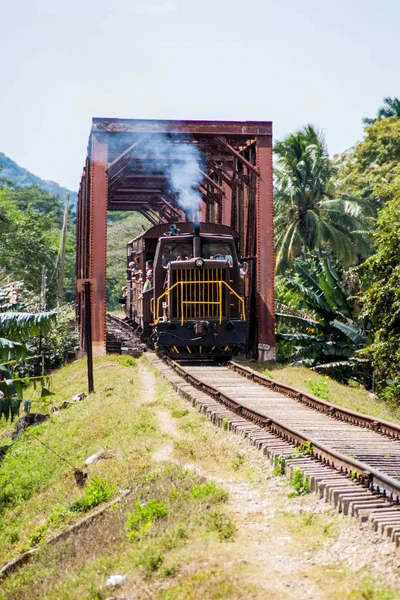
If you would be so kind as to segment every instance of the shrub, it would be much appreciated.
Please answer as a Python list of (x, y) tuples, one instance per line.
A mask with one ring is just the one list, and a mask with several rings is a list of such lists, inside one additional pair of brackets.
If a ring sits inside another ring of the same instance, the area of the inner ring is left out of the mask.
[(95, 476), (86, 487), (84, 492), (84, 496), (78, 499), (69, 506), (70, 510), (78, 512), (87, 512), (94, 508), (103, 502), (109, 500), (114, 493), (116, 488), (116, 485), (108, 485), (106, 480)]
[(292, 475), (290, 483), (295, 489), (295, 491), (289, 494), (288, 497), (294, 497), (304, 495), (310, 491), (310, 479), (308, 476), (304, 476), (299, 468), (295, 468)]
[(189, 412), (189, 410), (187, 409), (183, 409), (173, 408), (171, 412), (173, 418), (180, 418), (187, 415)]
[(129, 367), (130, 366), (136, 366), (136, 361), (132, 356), (126, 355), (122, 355), (117, 357), (117, 362), (123, 366)]
[(233, 522), (228, 516), (221, 512), (215, 509), (210, 515), (208, 521), (208, 526), (209, 530), (217, 532), (218, 536), (221, 541), (226, 541), (230, 539), (235, 535), (236, 531), (236, 527)]
[(164, 561), (164, 557), (161, 553), (154, 549), (150, 548), (144, 551), (138, 560), (135, 566), (142, 566), (144, 569), (147, 576), (149, 576), (160, 568)]
[(228, 498), (228, 494), (221, 488), (216, 485), (214, 481), (209, 482), (204, 484), (197, 485), (192, 487), (191, 492), (192, 497), (198, 500), (203, 500), (207, 499), (214, 503), (226, 502)]
[(168, 514), (168, 509), (166, 505), (151, 499), (147, 504), (142, 504), (136, 501), (135, 508), (133, 512), (128, 513), (128, 517), (126, 527), (129, 539), (135, 539), (143, 535), (154, 523), (154, 521), (165, 518)]
[(318, 380), (314, 380), (308, 379), (308, 386), (314, 395), (319, 398), (325, 400), (329, 400), (329, 392), (327, 384), (328, 377)]

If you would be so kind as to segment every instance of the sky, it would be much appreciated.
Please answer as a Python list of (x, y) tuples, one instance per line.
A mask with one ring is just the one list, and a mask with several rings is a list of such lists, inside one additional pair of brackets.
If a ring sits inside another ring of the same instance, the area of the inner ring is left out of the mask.
[(0, 0), (0, 45), (2, 58), (0, 72), (0, 150), (39, 177), (52, 180), (73, 190), (78, 189), (87, 149), (92, 117), (227, 120), (273, 120), (274, 138), (279, 140), (310, 122), (324, 132), (330, 155), (348, 150), (363, 134), (362, 117), (374, 117), (385, 96), (400, 96), (399, 60), (400, 56), (400, 2), (394, 0), (185, 0)]

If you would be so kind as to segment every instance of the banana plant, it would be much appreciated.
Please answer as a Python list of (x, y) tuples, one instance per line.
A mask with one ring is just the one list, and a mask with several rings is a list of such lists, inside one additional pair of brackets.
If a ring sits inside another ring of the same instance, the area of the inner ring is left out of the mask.
[(284, 354), (294, 360), (298, 360), (309, 366), (348, 360), (356, 356), (357, 352), (366, 346), (368, 334), (371, 330), (371, 325), (367, 318), (359, 316), (354, 297), (350, 297), (329, 258), (325, 257), (319, 260), (316, 271), (312, 274), (300, 266), (295, 266), (295, 277), (286, 280), (286, 286), (291, 290), (296, 292), (296, 297), (301, 299), (301, 314), (289, 314), (281, 312), (276, 313), (277, 329), (277, 338), (284, 347)]
[(22, 286), (22, 282), (14, 282), (0, 287), (0, 390), (1, 394), (0, 403), (0, 417), (4, 414), (6, 420), (10, 413), (12, 417), (19, 412), (19, 404), (22, 398), (22, 380), (18, 378), (14, 379), (8, 365), (14, 364), (27, 357), (28, 352), (25, 340), (31, 335), (41, 335), (49, 331), (56, 319), (56, 312), (23, 312), (24, 305), (19, 298), (19, 291)]
[(51, 328), (56, 319), (56, 312), (52, 311), (35, 313), (23, 311), (24, 305), (20, 300), (19, 293), (23, 286), (23, 282), (14, 282), (0, 287), (0, 362), (6, 362), (15, 359), (19, 359), (24, 358), (27, 354), (27, 350), (25, 340), (30, 336), (37, 336), (47, 333)]

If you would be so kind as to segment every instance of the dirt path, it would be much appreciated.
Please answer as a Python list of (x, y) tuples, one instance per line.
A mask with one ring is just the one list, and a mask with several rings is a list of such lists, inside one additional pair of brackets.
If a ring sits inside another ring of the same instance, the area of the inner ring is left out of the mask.
[[(286, 496), (290, 490), (284, 478), (272, 476), (272, 467), (266, 467), (264, 458), (245, 441), (234, 434), (219, 431), (209, 422), (204, 423), (204, 428), (212, 432), (212, 436), (223, 435), (223, 443), (230, 444), (253, 466), (255, 473), (264, 473), (265, 477), (254, 483), (243, 481), (242, 477), (216, 470), (209, 464), (206, 468), (195, 460), (189, 464), (183, 463), (174, 456), (174, 440), (183, 439), (178, 419), (173, 418), (170, 411), (157, 408), (156, 414), (160, 429), (167, 443), (157, 450), (153, 458), (159, 461), (173, 461), (195, 470), (199, 474), (214, 480), (230, 494), (228, 506), (237, 528), (237, 533), (233, 542), (223, 545), (218, 556), (209, 555), (207, 564), (224, 569), (235, 568), (236, 572), (248, 582), (265, 588), (268, 599), (280, 598), (286, 600), (324, 600), (328, 598), (348, 598), (342, 595), (327, 595), (326, 590), (320, 581), (325, 568), (341, 571), (354, 570), (355, 585), (360, 578), (368, 574), (380, 580), (381, 584), (399, 586), (400, 553), (396, 551), (394, 545), (373, 532), (367, 525), (339, 514), (327, 504), (311, 494), (301, 498), (290, 499)], [(151, 371), (142, 365), (141, 372), (148, 396), (156, 391), (155, 377)], [(318, 538), (312, 526), (314, 519), (323, 532)], [(188, 406), (181, 398), (176, 397), (177, 406)], [(337, 528), (337, 535), (330, 534), (330, 527)], [(316, 536), (314, 545), (309, 536)], [(324, 538), (324, 526), (327, 532)]]

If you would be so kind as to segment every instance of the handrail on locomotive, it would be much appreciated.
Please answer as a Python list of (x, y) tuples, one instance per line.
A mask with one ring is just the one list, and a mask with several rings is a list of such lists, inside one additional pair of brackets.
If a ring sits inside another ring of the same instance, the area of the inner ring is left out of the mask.
[[(169, 296), (170, 292), (177, 286), (184, 286), (195, 285), (218, 284), (219, 293), (217, 301), (207, 301), (206, 304), (214, 305), (218, 305), (218, 313), (219, 323), (222, 324), (223, 314), (223, 307), (222, 286), (228, 288), (230, 294), (234, 295), (239, 300), (240, 312), (240, 318), (242, 321), (246, 321), (245, 310), (245, 303), (243, 298), (237, 294), (227, 282), (219, 280), (207, 280), (203, 281), (181, 281), (174, 283), (171, 287), (167, 288), (163, 294), (156, 298), (156, 306), (155, 317), (153, 323), (156, 324), (160, 321), (160, 303), (163, 297)], [(183, 325), (185, 320), (185, 312), (183, 309), (183, 304), (200, 305), (204, 305), (205, 301), (199, 301), (195, 300), (185, 301), (183, 299), (184, 295), (182, 291), (180, 297), (181, 311), (180, 309), (181, 317), (181, 325)], [(153, 298), (151, 298), (151, 306), (150, 310), (154, 315), (153, 304)]]

